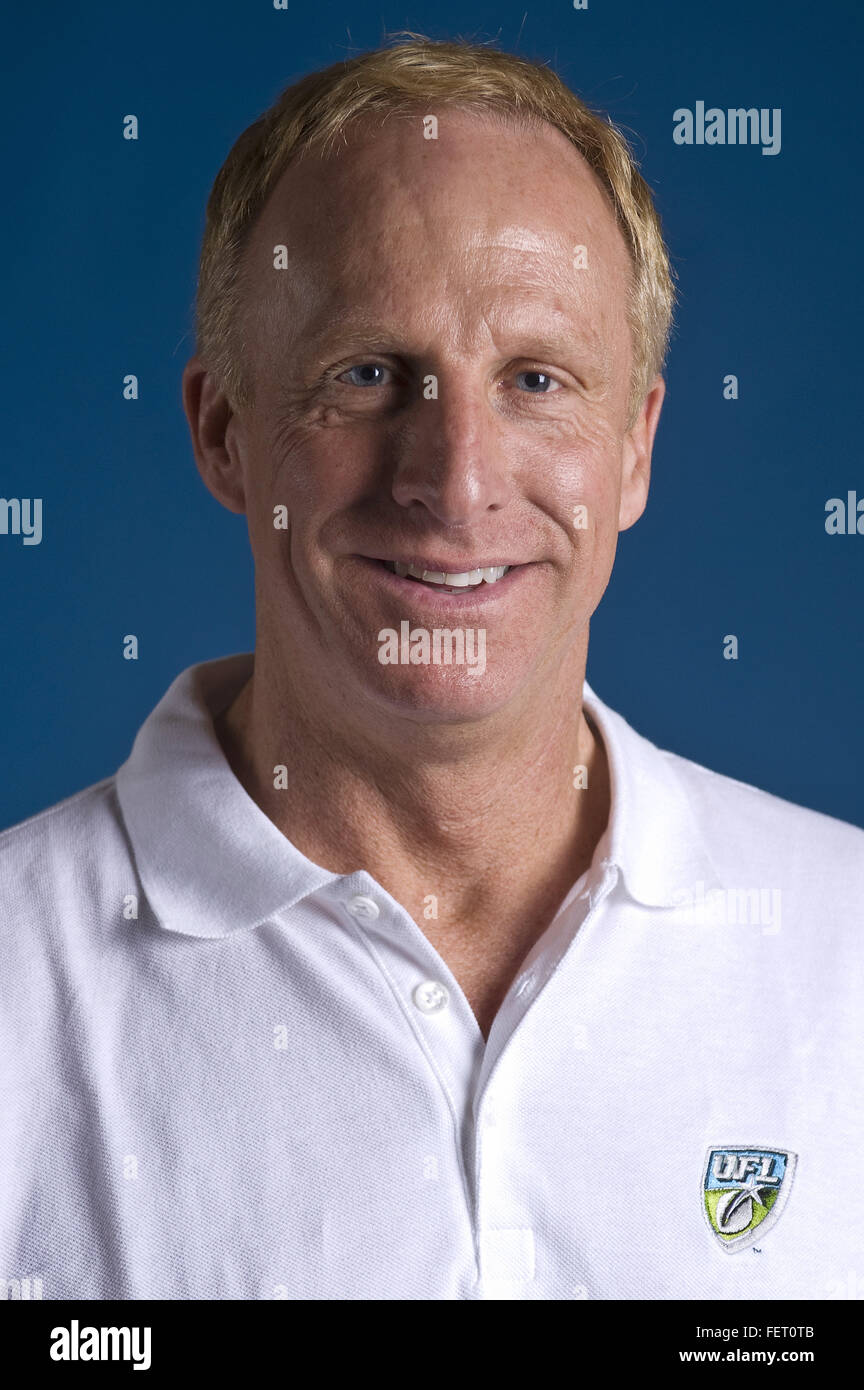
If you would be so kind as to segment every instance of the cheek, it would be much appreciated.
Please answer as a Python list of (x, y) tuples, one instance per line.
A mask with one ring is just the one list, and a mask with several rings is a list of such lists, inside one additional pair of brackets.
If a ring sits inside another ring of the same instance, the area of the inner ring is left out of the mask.
[(343, 437), (339, 439), (335, 430), (311, 429), (307, 426), (292, 425), (262, 434), (257, 442), (252, 467), (250, 520), (254, 514), (257, 531), (273, 527), (276, 508), (289, 518), (290, 530), (300, 532), (314, 522), (315, 518), (331, 511), (335, 500), (350, 490), (352, 476), (359, 471), (354, 465), (354, 452)]
[(617, 537), (621, 470), (620, 444), (617, 440), (598, 433), (597, 437), (579, 439), (579, 443), (564, 450), (550, 449), (543, 462), (541, 475), (544, 479), (542, 495), (534, 495), (547, 514), (553, 517), (575, 551), (576, 564), (590, 565), (592, 554), (613, 548)]
[(607, 549), (610, 544), (614, 547), (618, 533), (619, 506), (620, 500), (620, 468), (610, 466), (607, 459), (605, 467), (591, 474), (589, 487), (590, 497), (588, 504), (590, 513), (593, 520), (593, 530), (598, 548)]

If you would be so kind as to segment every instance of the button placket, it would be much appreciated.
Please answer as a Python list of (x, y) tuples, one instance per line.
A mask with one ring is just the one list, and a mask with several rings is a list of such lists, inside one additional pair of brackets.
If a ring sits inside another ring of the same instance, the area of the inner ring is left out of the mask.
[(570, 953), (577, 950), (586, 926), (598, 915), (600, 907), (619, 879), (616, 865), (609, 863), (578, 926), (570, 927), (560, 945), (549, 957), (533, 961), (524, 971), (501, 1010), (507, 1010), (507, 1034), (496, 1049), (487, 1046), (475, 1101), (480, 1116), (475, 1128), (472, 1185), (476, 1195), (476, 1207), (481, 1256), (481, 1279), (485, 1297), (495, 1297), (495, 1289), (511, 1287), (516, 1293), (535, 1278), (535, 1236), (518, 1191), (514, 1189), (507, 1133), (506, 1067), (519, 1065), (519, 1026), (527, 1012)]
[(468, 1002), (459, 997), (458, 985), (442, 978), (444, 963), (420, 927), (398, 903), (392, 903), (384, 892), (375, 892), (377, 885), (361, 872), (341, 882), (341, 907), (354, 921), (367, 942), (367, 946), (422, 1038), (424, 1048), (434, 1059), (434, 1067), (458, 1117), (464, 1115), (474, 1089), (483, 1054), (483, 1041)]
[[(570, 916), (561, 918), (558, 924), (559, 936), (556, 943), (548, 942), (544, 953), (535, 958), (534, 953), (506, 997), (495, 1023), (501, 1022), (505, 1036), (499, 1040), (496, 1026), (491, 1037), (495, 1045), (487, 1045), (483, 1066), (481, 1085), (487, 1084), (503, 1052), (509, 1048), (518, 1029), (530, 1007), (536, 1003), (551, 977), (555, 975), (565, 958), (580, 949), (586, 928), (618, 881), (619, 871), (613, 860), (602, 860), (603, 874), (592, 888), (586, 889), (587, 899), (577, 894), (570, 906)], [(582, 909), (576, 921), (577, 903)]]

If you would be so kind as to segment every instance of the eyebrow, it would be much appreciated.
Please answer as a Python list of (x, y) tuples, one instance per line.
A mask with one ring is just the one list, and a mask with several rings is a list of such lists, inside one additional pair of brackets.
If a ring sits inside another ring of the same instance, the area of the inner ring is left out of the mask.
[[(321, 326), (306, 337), (306, 346), (322, 364), (331, 353), (358, 350), (377, 351), (390, 354), (400, 352), (410, 356), (418, 355), (408, 345), (401, 331), (387, 326), (378, 319), (349, 311), (347, 314), (329, 317)], [(606, 363), (611, 355), (610, 349), (602, 343), (596, 330), (580, 330), (569, 323), (568, 317), (559, 311), (550, 310), (542, 317), (559, 319), (563, 327), (560, 335), (545, 333), (534, 326), (516, 327), (506, 332), (514, 341), (518, 340), (520, 355), (541, 358), (553, 358), (563, 352), (577, 351), (591, 355), (598, 362)]]

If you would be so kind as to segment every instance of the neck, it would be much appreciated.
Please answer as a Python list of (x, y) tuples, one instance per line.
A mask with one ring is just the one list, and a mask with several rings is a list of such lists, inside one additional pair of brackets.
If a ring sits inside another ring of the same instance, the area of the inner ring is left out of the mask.
[[(269, 663), (258, 648), (253, 677), (215, 725), (232, 770), (255, 802), (305, 856), (333, 873), (346, 874), (363, 868), (415, 917), (429, 895), (446, 899), (448, 916), (477, 924), (515, 914), (549, 915), (587, 866), (608, 819), (609, 791), (605, 752), (581, 708), (584, 652), (520, 712), (452, 726), (386, 717), (378, 722), (357, 715), (353, 702), (295, 684), (281, 666)], [(574, 767), (587, 768), (587, 789), (574, 789)], [(274, 767), (287, 767), (286, 787), (274, 786)]]

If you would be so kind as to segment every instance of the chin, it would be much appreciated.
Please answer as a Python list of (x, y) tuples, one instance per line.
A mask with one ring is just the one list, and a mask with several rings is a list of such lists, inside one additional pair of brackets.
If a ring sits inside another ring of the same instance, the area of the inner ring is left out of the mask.
[(479, 665), (474, 669), (436, 666), (390, 666), (368, 673), (364, 684), (371, 701), (395, 715), (424, 723), (440, 723), (478, 720), (493, 714), (512, 698), (516, 683), (513, 671), (506, 675), (486, 669), (481, 672)]

